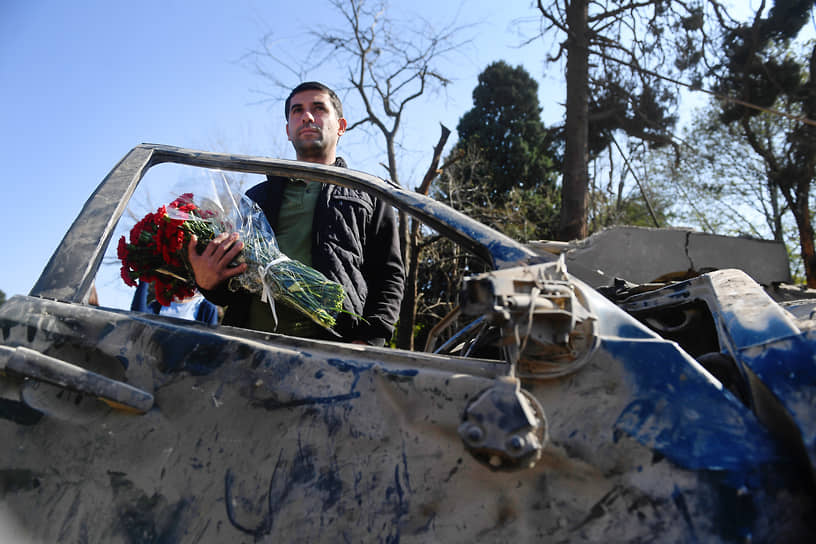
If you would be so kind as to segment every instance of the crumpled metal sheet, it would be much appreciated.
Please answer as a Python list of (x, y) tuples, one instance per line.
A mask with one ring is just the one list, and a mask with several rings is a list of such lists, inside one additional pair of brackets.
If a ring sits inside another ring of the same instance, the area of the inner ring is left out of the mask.
[[(28, 296), (13, 297), (0, 308), (0, 342), (8, 349), (23, 347), (124, 383), (154, 396), (153, 407), (141, 415), (126, 412), (77, 392), (18, 376), (0, 374), (0, 513), (35, 542), (434, 542), (535, 540), (581, 542), (688, 542), (805, 541), (814, 534), (812, 490), (783, 444), (692, 357), (574, 278), (568, 280), (586, 295), (584, 310), (598, 340), (573, 372), (549, 378), (522, 376), (520, 390), (546, 424), (546, 437), (531, 469), (493, 470), (470, 454), (458, 432), (469, 406), (509, 372), (502, 362), (306, 340), (85, 305), (97, 268), (126, 202), (148, 167), (165, 161), (245, 172), (284, 174), (298, 172), (374, 191), (400, 209), (407, 210), (502, 270), (550, 260), (436, 202), (363, 174), (270, 159), (200, 152), (145, 144), (127, 155), (93, 194)], [(756, 361), (757, 376), (772, 367), (746, 345), (743, 359)]]
[[(4, 508), (34, 537), (43, 541), (311, 542), (344, 539), (355, 541), (502, 541), (538, 538), (573, 541), (699, 540), (733, 541), (743, 532), (769, 531), (796, 534), (806, 530), (797, 517), (809, 504), (777, 466), (760, 462), (735, 470), (687, 470), (616, 429), (616, 418), (628, 408), (635, 388), (620, 352), (602, 350), (575, 375), (557, 380), (524, 383), (548, 414), (550, 439), (539, 462), (528, 471), (492, 471), (467, 454), (457, 431), (466, 404), (503, 374), (503, 364), (286, 338), (32, 298), (16, 297), (0, 310), (4, 344), (25, 343), (52, 354), (63, 350), (81, 359), (85, 345), (95, 345), (94, 360), (120, 363), (120, 377), (153, 393), (156, 405), (145, 415), (132, 415), (99, 404), (79, 417), (55, 408), (31, 425), (0, 418), (0, 434), (5, 437), (0, 461)], [(773, 488), (750, 481), (765, 470), (786, 485)], [(745, 443), (764, 444), (765, 437), (745, 434)], [(735, 513), (726, 522), (712, 508)], [(77, 400), (62, 392), (66, 404)]]

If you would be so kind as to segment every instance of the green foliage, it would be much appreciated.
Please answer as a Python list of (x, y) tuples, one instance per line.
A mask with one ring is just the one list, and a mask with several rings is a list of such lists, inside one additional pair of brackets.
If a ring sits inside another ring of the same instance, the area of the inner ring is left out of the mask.
[[(513, 238), (522, 241), (552, 238), (558, 223), (558, 205), (560, 197), (554, 181), (555, 175), (548, 135), (540, 118), (541, 109), (537, 97), (537, 84), (522, 67), (513, 68), (500, 61), (488, 66), (479, 77), (479, 82), (473, 93), (474, 107), (461, 118), (458, 128), (460, 141), (445, 162), (447, 166), (431, 190), (432, 197)], [(416, 346), (423, 346), (431, 328), (456, 307), (463, 278), (487, 270), (487, 265), (449, 241), (423, 230), (418, 276)]]
[[(702, 80), (699, 70), (705, 51), (711, 47), (706, 27), (707, 6), (700, 2), (674, 2), (662, 0), (650, 0), (632, 3), (610, 2), (582, 2), (587, 8), (587, 19), (567, 19), (568, 6), (575, 6), (577, 2), (557, 2), (552, 0), (537, 3), (549, 29), (557, 29), (564, 33), (563, 39), (553, 40), (558, 46), (558, 53), (551, 56), (550, 61), (565, 57), (587, 55), (587, 76), (567, 81), (567, 92), (570, 97), (585, 95), (588, 126), (586, 151), (590, 162), (611, 145), (614, 134), (636, 138), (654, 147), (666, 146), (671, 142), (671, 132), (677, 122), (678, 86), (674, 80), (692, 80), (700, 84)], [(575, 126), (550, 127), (561, 147), (569, 139), (577, 137)], [(580, 63), (580, 59), (569, 59)]]
[(540, 118), (541, 110), (537, 97), (538, 83), (520, 66), (513, 68), (503, 61), (491, 63), (479, 76), (477, 86), (473, 92), (473, 108), (463, 115), (457, 127), (460, 140), (457, 146), (457, 152), (462, 152), (469, 146), (478, 151), (484, 159), (477, 168), (471, 168), (463, 182), (471, 184), (486, 184), (485, 199), (495, 204), (503, 203), (512, 189), (528, 189), (553, 185), (554, 173), (546, 130)]
[(459, 151), (459, 155), (440, 177), (431, 194), (434, 198), (499, 231), (517, 240), (551, 239), (558, 223), (558, 204), (560, 197), (554, 184), (546, 183), (532, 187), (510, 187), (500, 196), (496, 196), (496, 189), (489, 174), (490, 168), (489, 161), (482, 152), (481, 148), (473, 144)]
[[(661, 181), (659, 192), (671, 199), (674, 218), (684, 226), (689, 226), (705, 232), (724, 234), (745, 234), (765, 238), (777, 238), (779, 233), (775, 225), (783, 210), (773, 204), (773, 196), (768, 190), (768, 182), (762, 160), (752, 152), (738, 127), (725, 125), (718, 119), (719, 104), (713, 101), (696, 112), (690, 124), (685, 128), (679, 140), (684, 143), (675, 148), (648, 153), (642, 161), (651, 180)], [(773, 138), (772, 132), (766, 132), (767, 137)]]
[(591, 158), (595, 158), (612, 143), (613, 133), (620, 131), (628, 136), (637, 138), (655, 147), (667, 146), (671, 141), (671, 130), (676, 123), (678, 117), (668, 112), (676, 107), (676, 93), (669, 89), (659, 81), (641, 81), (634, 78), (625, 81), (619, 72), (610, 72), (592, 81), (590, 88), (588, 153)]
[[(792, 215), (797, 228), (802, 261), (809, 286), (816, 287), (816, 252), (811, 212), (811, 186), (816, 175), (816, 128), (811, 124), (773, 115), (766, 108), (782, 111), (793, 117), (816, 118), (816, 44), (809, 42), (800, 50), (795, 40), (810, 18), (814, 7), (813, 0), (776, 1), (766, 18), (757, 14), (752, 20), (729, 29), (724, 38), (723, 70), (719, 75), (716, 88), (722, 94), (737, 98), (740, 102), (725, 101), (721, 106), (720, 120), (737, 126), (751, 150), (762, 159), (770, 194), (779, 195)], [(776, 230), (782, 232), (781, 224), (777, 223)], [(746, 107), (749, 102), (755, 107)]]
[[(771, 106), (778, 96), (795, 84), (800, 67), (789, 59), (763, 54), (773, 48), (773, 43), (786, 42), (796, 38), (803, 27), (809, 22), (814, 5), (813, 0), (778, 0), (765, 18), (757, 17), (753, 20), (726, 30), (723, 39), (723, 47), (726, 72), (719, 82), (719, 90), (723, 92), (734, 92), (746, 100), (753, 98), (752, 103), (762, 106)], [(744, 113), (742, 106), (736, 105), (736, 109)]]
[[(644, 200), (640, 194), (631, 194), (621, 198), (609, 198), (608, 193), (593, 192), (591, 199), (594, 200), (591, 210), (589, 230), (589, 234), (602, 230), (607, 227), (623, 225), (630, 226), (655, 227), (655, 222)], [(664, 226), (668, 225), (672, 216), (668, 198), (657, 195), (651, 193), (650, 201), (659, 225)]]
[(806, 284), (806, 278), (802, 256), (798, 244), (798, 231), (795, 225), (792, 221), (786, 221), (784, 225), (784, 240), (788, 257), (792, 283), (797, 284)]
[(541, 110), (537, 95), (537, 84), (521, 65), (514, 68), (501, 60), (487, 66), (479, 76), (477, 85), (473, 92), (474, 107), (464, 114), (458, 125), (459, 141), (446, 162), (451, 166), (444, 171), (432, 194), (437, 199), (518, 240), (552, 238), (557, 222), (558, 197), (555, 182), (556, 175), (550, 138), (540, 118)]
[[(803, 272), (801, 255), (797, 256), (795, 250), (799, 244), (795, 222), (778, 188), (769, 179), (766, 165), (761, 157), (753, 151), (745, 136), (741, 125), (724, 125), (718, 117), (721, 111), (719, 102), (712, 101), (695, 113), (692, 122), (684, 129), (681, 140), (684, 144), (675, 149), (653, 151), (642, 158), (651, 179), (657, 184), (657, 191), (671, 201), (670, 214), (673, 224), (715, 234), (753, 237), (783, 241), (787, 247), (794, 278), (800, 278)], [(786, 129), (792, 125), (792, 121), (765, 113), (746, 121), (755, 133), (767, 141), (784, 141)]]
[(1, 289), (0, 291), (0, 306), (5, 303), (6, 299), (6, 295)]
[[(418, 280), (417, 318), (415, 332), (415, 345), (422, 349), (432, 328), (457, 307), (459, 300), (459, 293), (465, 277), (489, 270), (487, 264), (468, 253), (448, 239), (427, 230), (424, 234), (425, 240), (419, 263)], [(454, 326), (458, 326), (462, 324), (458, 322)]]

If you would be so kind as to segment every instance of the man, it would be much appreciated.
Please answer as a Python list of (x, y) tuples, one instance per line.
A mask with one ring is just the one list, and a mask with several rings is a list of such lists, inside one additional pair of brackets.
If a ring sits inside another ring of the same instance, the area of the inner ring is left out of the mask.
[[(285, 254), (315, 268), (345, 288), (344, 312), (338, 315), (333, 335), (293, 310), (276, 305), (277, 321), (273, 316), (268, 304), (262, 303), (259, 296), (226, 291), (225, 281), (245, 271), (246, 263), (234, 268), (229, 266), (243, 247), (236, 233), (219, 235), (198, 255), (193, 239), (187, 251), (199, 289), (216, 304), (227, 307), (223, 320), (224, 324), (281, 332), (298, 336), (322, 338), (341, 338), (350, 342), (382, 346), (391, 336), (402, 299), (405, 275), (399, 245), (395, 215), (389, 206), (364, 192), (332, 185), (269, 176), (266, 181), (248, 190), (247, 195), (261, 207), (275, 232), (279, 246)], [(331, 89), (318, 82), (305, 82), (293, 89), (285, 103), (286, 133), (293, 146), (298, 160), (345, 167), (345, 161), (336, 155), (337, 144), (347, 125), (339, 98)]]
[(217, 325), (219, 317), (218, 312), (218, 307), (203, 297), (201, 293), (197, 292), (192, 296), (183, 300), (173, 300), (169, 306), (162, 306), (155, 298), (155, 290), (153, 284), (140, 280), (131, 303), (131, 310), (136, 311), (200, 321), (212, 325)]

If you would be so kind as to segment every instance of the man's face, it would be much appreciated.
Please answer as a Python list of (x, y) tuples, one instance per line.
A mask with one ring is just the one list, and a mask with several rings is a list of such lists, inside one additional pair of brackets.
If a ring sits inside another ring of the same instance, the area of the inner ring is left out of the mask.
[(334, 164), (337, 142), (346, 129), (346, 120), (338, 117), (327, 92), (318, 90), (304, 90), (292, 96), (289, 109), (289, 118), (286, 127), (287, 134), (295, 149), (299, 160), (329, 164)]

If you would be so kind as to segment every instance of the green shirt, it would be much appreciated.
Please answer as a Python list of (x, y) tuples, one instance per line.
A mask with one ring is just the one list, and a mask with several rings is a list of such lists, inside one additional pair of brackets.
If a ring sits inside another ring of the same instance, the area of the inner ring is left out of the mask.
[(290, 180), (286, 187), (284, 192), (275, 233), (280, 250), (289, 257), (310, 266), (312, 262), (312, 232), (314, 212), (322, 184), (318, 182), (307, 182), (300, 180)]
[[(292, 179), (287, 185), (284, 192), (275, 233), (279, 248), (287, 256), (310, 266), (312, 262), (312, 231), (314, 212), (322, 184), (318, 182), (308, 182)], [(259, 296), (252, 298), (249, 311), (248, 328), (301, 337), (324, 337), (322, 328), (305, 315), (283, 303), (276, 302), (277, 327), (269, 304), (262, 302)]]

